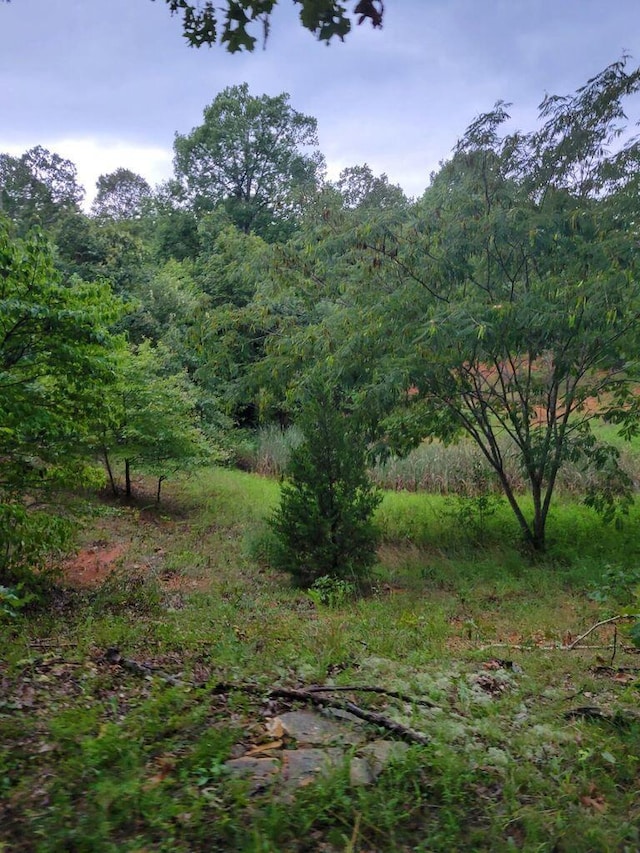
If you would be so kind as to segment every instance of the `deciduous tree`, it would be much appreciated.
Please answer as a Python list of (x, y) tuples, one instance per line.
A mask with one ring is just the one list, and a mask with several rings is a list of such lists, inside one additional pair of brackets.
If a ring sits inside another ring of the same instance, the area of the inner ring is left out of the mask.
[(77, 211), (84, 196), (84, 190), (77, 182), (77, 171), (74, 164), (40, 146), (36, 146), (18, 157), (0, 153), (0, 214), (7, 216), (18, 226), (20, 233), (25, 234), (32, 226), (37, 225), (48, 228), (63, 214), (69, 211)]
[(205, 110), (203, 123), (186, 136), (177, 135), (175, 141), (175, 172), (196, 212), (204, 213), (223, 206), (232, 222), (245, 233), (254, 232), (267, 239), (280, 239), (289, 232), (304, 195), (315, 189), (323, 163), (317, 148), (317, 121), (300, 113), (290, 107), (288, 94), (255, 97), (250, 94), (247, 84), (225, 88)]
[(0, 543), (0, 577), (25, 565), (36, 566), (36, 555), (45, 554), (48, 544), (60, 543), (61, 528), (55, 519), (31, 512), (32, 505), (41, 501), (49, 488), (61, 484), (75, 486), (86, 482), (91, 470), (87, 464), (92, 436), (92, 425), (101, 408), (103, 395), (114, 379), (116, 353), (122, 342), (108, 331), (123, 311), (123, 305), (113, 297), (107, 285), (88, 284), (79, 280), (65, 282), (54, 266), (53, 253), (43, 235), (36, 233), (23, 240), (12, 237), (10, 223), (0, 219)]
[(134, 220), (140, 218), (145, 204), (150, 198), (152, 194), (151, 187), (143, 177), (125, 168), (120, 168), (111, 173), (100, 176), (96, 184), (97, 193), (91, 208), (93, 216), (118, 220)]
[[(379, 390), (393, 382), (410, 411), (404, 425), (417, 440), (433, 434), (448, 440), (461, 431), (478, 445), (501, 484), (527, 543), (535, 550), (545, 549), (547, 521), (559, 470), (569, 458), (593, 465), (601, 472), (601, 488), (591, 495), (592, 503), (608, 510), (629, 486), (617, 465), (617, 451), (598, 442), (591, 427), (596, 417), (623, 417), (629, 410), (630, 391), (639, 378), (637, 329), (640, 321), (640, 266), (637, 255), (639, 142), (624, 134), (624, 102), (640, 89), (640, 71), (627, 72), (623, 61), (613, 64), (569, 97), (546, 97), (540, 108), (540, 127), (529, 133), (501, 134), (508, 110), (501, 104), (472, 124), (416, 209), (415, 222), (401, 230), (361, 231), (360, 244), (369, 258), (368, 287), (360, 288), (360, 313), (369, 316), (365, 331), (349, 341), (341, 356), (345, 361), (367, 334), (378, 353), (387, 350)], [(503, 464), (505, 444), (515, 445), (533, 509), (516, 493)]]

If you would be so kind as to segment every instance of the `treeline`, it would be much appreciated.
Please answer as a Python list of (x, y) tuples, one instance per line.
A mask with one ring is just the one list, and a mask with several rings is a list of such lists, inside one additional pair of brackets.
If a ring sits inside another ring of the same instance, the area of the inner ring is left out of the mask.
[[(315, 120), (292, 109), (287, 95), (255, 97), (245, 85), (227, 88), (206, 108), (201, 126), (175, 140), (174, 178), (156, 189), (126, 168), (101, 177), (90, 213), (84, 213), (74, 164), (37, 146), (19, 157), (0, 154), (0, 578), (37, 564), (63, 539), (63, 522), (52, 524), (46, 489), (97, 482), (96, 459), (113, 491), (131, 492), (132, 470), (155, 474), (159, 486), (175, 470), (233, 456), (233, 430), (271, 421), (309, 423), (308, 410), (322, 398), (344, 421), (346, 434), (370, 456), (404, 452), (430, 436), (449, 442), (464, 434), (476, 443), (501, 486), (530, 548), (545, 549), (545, 528), (558, 473), (567, 459), (594, 467), (598, 474), (587, 500), (611, 517), (632, 492), (617, 462), (617, 452), (594, 436), (593, 420), (607, 418), (631, 436), (637, 429), (638, 329), (638, 142), (626, 133), (625, 105), (640, 86), (640, 73), (615, 62), (571, 96), (544, 98), (535, 130), (508, 132), (505, 105), (475, 119), (421, 197), (415, 200), (365, 165), (346, 169), (335, 183), (326, 180)], [(504, 466), (505, 446), (516, 452), (528, 490), (526, 509)]]

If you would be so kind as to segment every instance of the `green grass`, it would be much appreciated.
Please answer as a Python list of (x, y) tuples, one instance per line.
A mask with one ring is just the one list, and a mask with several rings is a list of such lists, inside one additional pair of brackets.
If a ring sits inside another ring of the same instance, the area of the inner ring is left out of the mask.
[[(611, 660), (608, 648), (568, 652), (558, 646), (623, 605), (590, 600), (589, 589), (602, 584), (608, 567), (639, 569), (638, 509), (634, 509), (620, 532), (577, 503), (560, 501), (550, 519), (548, 556), (533, 563), (520, 549), (516, 525), (501, 505), (478, 523), (448, 497), (400, 492), (386, 494), (377, 518), (384, 537), (371, 594), (333, 607), (320, 605), (267, 567), (263, 522), (278, 498), (278, 483), (253, 475), (216, 468), (167, 487), (166, 502), (157, 509), (88, 503), (79, 547), (102, 541), (124, 546), (115, 574), (98, 590), (57, 593), (43, 606), (0, 624), (0, 850), (27, 851), (370, 851), (536, 850), (585, 851), (638, 850), (640, 728), (626, 718), (638, 705), (639, 680), (632, 674), (619, 680), (594, 668)], [(292, 799), (250, 794), (244, 784), (225, 773), (224, 760), (260, 739), (266, 710), (259, 692), (218, 694), (207, 688), (221, 681), (293, 686), (333, 680), (342, 684), (370, 684), (430, 698), (442, 708), (438, 713), (374, 696), (356, 695), (356, 700), (427, 733), (432, 741), (389, 766), (374, 787), (353, 788), (344, 769), (297, 792)], [(180, 677), (187, 686), (173, 686), (104, 664), (103, 653), (109, 647)], [(617, 722), (565, 718), (566, 710), (586, 704), (622, 714)], [(625, 644), (622, 626), (614, 666), (638, 666), (638, 658), (620, 649)], [(522, 671), (491, 669), (493, 657), (514, 661)], [(591, 636), (595, 647), (609, 644), (611, 632)]]

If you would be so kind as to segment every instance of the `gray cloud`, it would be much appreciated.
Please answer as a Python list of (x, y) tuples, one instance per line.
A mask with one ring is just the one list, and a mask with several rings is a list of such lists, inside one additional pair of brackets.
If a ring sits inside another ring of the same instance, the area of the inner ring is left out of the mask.
[(320, 46), (299, 26), (293, 5), (284, 3), (275, 16), (267, 50), (230, 57), (218, 49), (191, 50), (182, 39), (177, 19), (171, 19), (162, 0), (12, 0), (11, 4), (0, 4), (0, 150), (59, 140), (94, 140), (93, 167), (97, 176), (101, 170), (99, 145), (170, 149), (175, 131), (185, 133), (200, 122), (203, 109), (226, 86), (246, 81), (255, 94), (289, 92), (294, 108), (318, 118), (322, 149), (333, 168), (366, 162), (415, 195), (427, 185), (428, 176), (472, 119), (500, 99), (514, 102), (514, 121), (528, 127), (545, 92), (567, 93), (626, 51), (640, 59), (640, 4), (635, 0), (617, 0), (606, 5), (599, 0), (388, 0), (383, 31), (357, 28), (343, 45)]

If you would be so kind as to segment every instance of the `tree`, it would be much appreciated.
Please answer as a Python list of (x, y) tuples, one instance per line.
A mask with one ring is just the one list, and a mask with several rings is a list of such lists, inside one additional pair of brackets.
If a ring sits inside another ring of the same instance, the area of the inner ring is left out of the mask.
[[(595, 418), (626, 418), (638, 412), (629, 403), (639, 376), (637, 331), (640, 318), (640, 268), (637, 255), (639, 142), (624, 135), (624, 100), (640, 90), (640, 70), (626, 74), (624, 60), (609, 67), (569, 97), (546, 97), (540, 108), (541, 127), (529, 133), (499, 134), (508, 114), (503, 103), (473, 123), (416, 208), (415, 222), (401, 230), (361, 231), (360, 245), (372, 261), (367, 268), (368, 287), (360, 287), (360, 316), (365, 330), (344, 345), (340, 358), (346, 360), (367, 334), (387, 356), (377, 368), (377, 390), (386, 393), (393, 384), (409, 415), (388, 422), (392, 433), (403, 427), (415, 441), (432, 434), (449, 441), (462, 431), (479, 446), (501, 485), (528, 545), (537, 552), (545, 549), (547, 520), (560, 468), (570, 459), (597, 466), (602, 487), (589, 497), (593, 504), (610, 511), (615, 500), (628, 494), (628, 484), (617, 465), (617, 450), (598, 442), (591, 429)], [(504, 468), (505, 445), (515, 446), (533, 509), (522, 502)]]
[(322, 165), (322, 158), (317, 149), (317, 121), (292, 109), (287, 95), (257, 97), (250, 95), (247, 84), (225, 88), (204, 111), (204, 123), (185, 136), (177, 135), (174, 144), (175, 155), (174, 162), (175, 171), (196, 213), (206, 213), (222, 205), (232, 222), (245, 233), (254, 232), (265, 238), (278, 239), (288, 232), (304, 194), (315, 188)]
[(366, 446), (354, 420), (341, 405), (340, 395), (332, 382), (314, 380), (309, 383), (297, 420), (304, 437), (303, 442), (293, 450), (282, 487), (280, 504), (270, 521), (277, 540), (274, 556), (276, 566), (291, 573), (298, 584), (307, 587), (323, 576), (359, 581), (366, 578), (376, 558), (377, 534), (371, 518), (382, 496), (369, 482), (366, 467)]
[[(268, 39), (272, 11), (279, 0), (226, 0), (221, 35), (219, 20), (213, 2), (195, 3), (184, 0), (165, 0), (172, 14), (181, 15), (184, 35), (191, 46), (212, 45), (219, 41), (231, 53), (243, 50), (253, 51), (257, 40), (247, 29), (254, 23), (261, 32), (263, 43)], [(351, 20), (341, 2), (334, 0), (294, 0), (300, 7), (300, 17), (302, 25), (316, 35), (319, 40), (328, 42), (336, 36), (342, 41), (351, 29)], [(384, 11), (383, 0), (356, 0), (353, 13), (360, 25), (367, 19), (376, 28), (382, 27)]]
[(347, 167), (340, 174), (336, 186), (343, 198), (346, 208), (371, 211), (382, 210), (398, 206), (407, 206), (408, 202), (403, 190), (399, 185), (390, 184), (386, 173), (376, 177), (370, 167), (366, 163), (362, 166)]
[(9, 221), (0, 219), (0, 543), (0, 577), (24, 568), (34, 568), (50, 547), (62, 543), (64, 525), (44, 509), (44, 496), (56, 485), (76, 486), (95, 480), (88, 462), (93, 423), (102, 405), (102, 396), (113, 380), (116, 354), (122, 343), (108, 329), (124, 310), (122, 304), (113, 297), (107, 285), (88, 284), (79, 280), (65, 282), (55, 268), (51, 247), (39, 232), (23, 240), (12, 237)]
[(99, 176), (96, 186), (97, 193), (92, 206), (92, 212), (93, 216), (119, 220), (132, 220), (139, 219), (144, 209), (145, 203), (150, 199), (152, 192), (148, 182), (141, 176), (126, 168), (120, 168), (111, 173)]
[(18, 225), (20, 233), (24, 234), (36, 224), (48, 229), (64, 213), (78, 210), (85, 191), (77, 184), (77, 171), (74, 164), (40, 146), (36, 146), (18, 157), (0, 153), (0, 213), (6, 215)]
[(102, 454), (113, 493), (119, 493), (113, 468), (113, 459), (122, 460), (124, 467), (125, 494), (128, 499), (132, 496), (132, 469), (136, 467), (158, 478), (156, 498), (159, 503), (162, 482), (178, 470), (186, 470), (210, 460), (215, 456), (214, 449), (200, 428), (196, 407), (197, 397), (195, 388), (184, 371), (176, 372), (170, 368), (170, 356), (162, 346), (154, 347), (148, 342), (122, 353), (118, 371), (118, 380), (105, 400), (104, 410), (97, 424), (98, 439), (97, 444)]

